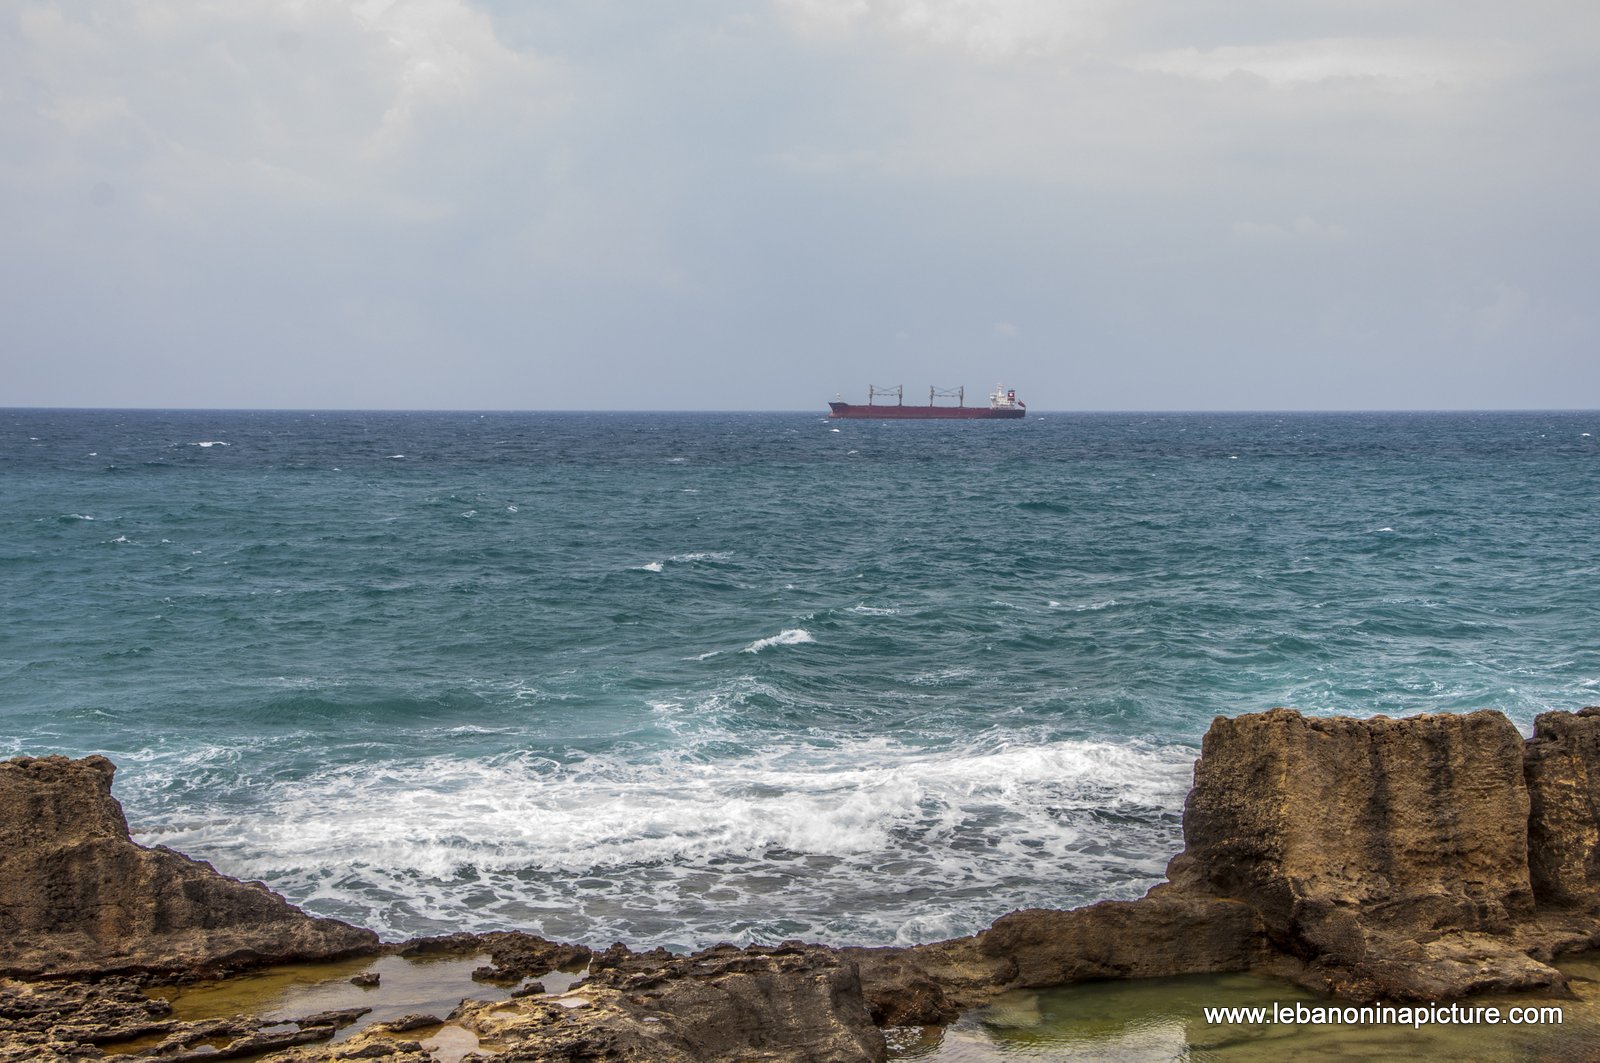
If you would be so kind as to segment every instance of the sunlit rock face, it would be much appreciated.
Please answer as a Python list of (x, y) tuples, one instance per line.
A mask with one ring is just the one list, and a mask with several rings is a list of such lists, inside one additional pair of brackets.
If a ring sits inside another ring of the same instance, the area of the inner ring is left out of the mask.
[(311, 918), (259, 883), (243, 883), (219, 874), (209, 865), (164, 848), (146, 848), (131, 841), (121, 806), (110, 793), (115, 766), (102, 756), (73, 761), (63, 757), (17, 758), (0, 764), (0, 973), (39, 976), (133, 972), (188, 974), (231, 970), (271, 963), (330, 958), (376, 947), (376, 934), (334, 920)]

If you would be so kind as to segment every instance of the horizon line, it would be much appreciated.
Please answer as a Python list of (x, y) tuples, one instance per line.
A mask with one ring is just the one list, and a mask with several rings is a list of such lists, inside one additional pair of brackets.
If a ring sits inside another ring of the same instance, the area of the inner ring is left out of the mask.
[[(493, 407), (307, 406), (142, 406), (17, 405), (0, 407), (0, 412), (253, 413), (356, 413), (602, 415), (635, 414), (680, 415), (814, 415), (831, 420), (826, 409), (792, 408), (760, 408), (682, 409), (648, 408), (570, 409)], [(1366, 414), (1565, 413), (1600, 413), (1600, 407), (1483, 407), (1261, 408), (1142, 408), (1029, 409), (1028, 416), (1063, 415), (1111, 415), (1192, 414), (1251, 415)]]

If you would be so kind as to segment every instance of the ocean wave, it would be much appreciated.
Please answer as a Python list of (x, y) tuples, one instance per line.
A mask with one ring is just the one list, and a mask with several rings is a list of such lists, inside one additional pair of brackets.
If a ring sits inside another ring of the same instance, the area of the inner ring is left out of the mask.
[(804, 628), (784, 629), (776, 635), (756, 640), (745, 647), (741, 652), (750, 653), (757, 653), (774, 646), (796, 645), (814, 643), (816, 639)]
[[(267, 881), (313, 909), (370, 924), (392, 937), (422, 931), (438, 920), (468, 928), (514, 925), (514, 912), (545, 912), (543, 929), (590, 938), (596, 934), (591, 903), (625, 918), (608, 928), (636, 944), (709, 944), (745, 923), (746, 939), (793, 930), (873, 943), (971, 932), (1018, 904), (1067, 903), (1061, 869), (1094, 895), (1132, 894), (1156, 877), (1177, 840), (1176, 813), (1187, 785), (1193, 749), (1092, 741), (1028, 742), (1025, 736), (992, 736), (983, 745), (939, 753), (886, 739), (865, 739), (826, 749), (780, 744), (710, 759), (692, 748), (663, 751), (644, 761), (600, 754), (565, 764), (529, 754), (361, 764), (326, 770), (297, 781), (267, 783), (243, 813), (170, 814), (144, 837), (211, 861), (230, 874)], [(782, 906), (766, 891), (784, 881)], [(217, 749), (214, 756), (230, 765), (238, 758)], [(402, 884), (403, 910), (390, 903)], [(570, 913), (552, 924), (552, 908)]]

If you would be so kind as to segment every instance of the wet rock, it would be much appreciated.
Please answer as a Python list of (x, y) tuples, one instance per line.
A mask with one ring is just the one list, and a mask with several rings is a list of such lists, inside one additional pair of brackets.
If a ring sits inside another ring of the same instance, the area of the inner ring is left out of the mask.
[(363, 988), (373, 988), (381, 985), (381, 977), (379, 973), (375, 972), (368, 972), (353, 976), (348, 980), (350, 984)]
[[(434, 1026), (432, 1050), (498, 1059), (801, 1061), (827, 1063), (885, 1058), (880, 1026), (938, 1025), (1005, 990), (1095, 979), (1256, 970), (1290, 976), (1311, 987), (1356, 999), (1449, 1000), (1473, 993), (1564, 988), (1550, 961), (1562, 952), (1600, 946), (1600, 709), (1542, 715), (1526, 744), (1504, 717), (1493, 713), (1362, 720), (1307, 717), (1288, 709), (1213, 721), (1183, 815), (1186, 849), (1169, 863), (1168, 880), (1137, 901), (1109, 901), (1069, 911), (1013, 911), (978, 935), (909, 948), (833, 949), (791, 941), (772, 948), (721, 945), (686, 956), (614, 946), (597, 952), (520, 933), (457, 934), (386, 947), (404, 956), (490, 954), (476, 978), (508, 984), (588, 964), (582, 986), (553, 997), (532, 985), (503, 1002), (464, 1001), (445, 1022), (423, 1015), (376, 1025), (336, 1044), (322, 1043), (356, 1013), (330, 1013), (272, 1025), (250, 1017), (180, 1024), (129, 981), (0, 983), (0, 1060), (92, 1057), (97, 1046), (142, 1037), (160, 1040), (147, 1054), (171, 1061), (270, 1051), (276, 1063), (368, 1058), (421, 1063), (431, 1049), (395, 1035)], [(0, 921), (0, 961), (23, 973), (175, 969), (180, 974), (238, 965), (305, 944), (312, 921), (260, 887), (233, 882), (178, 854), (133, 846), (109, 790), (109, 762), (19, 759), (0, 765)], [(57, 941), (63, 946), (53, 968), (42, 956)]]
[(180, 1026), (170, 1018), (171, 1009), (167, 1002), (146, 997), (137, 984), (128, 979), (112, 979), (96, 984), (61, 982), (29, 983), (0, 978), (0, 1059), (9, 1051), (45, 1051), (40, 1046), (54, 1044), (53, 1053), (96, 1055), (96, 1046), (168, 1034)]
[(763, 1060), (803, 1063), (870, 1063), (886, 1058), (883, 1038), (867, 1011), (855, 965), (824, 946), (783, 946), (774, 948), (725, 946), (682, 957), (663, 952), (633, 953), (618, 945), (597, 957), (585, 988), (556, 997), (526, 997), (493, 1004), (466, 1003), (454, 1019), (489, 1044), (516, 1045), (493, 1059), (532, 1058), (659, 1061), (673, 1063)]
[(140, 972), (167, 974), (226, 971), (265, 964), (331, 958), (375, 948), (377, 935), (336, 921), (309, 917), (259, 883), (244, 883), (219, 874), (209, 865), (164, 848), (146, 848), (132, 842), (120, 805), (110, 793), (114, 766), (102, 756), (73, 761), (63, 757), (19, 757), (0, 765), (0, 973), (31, 977)]
[(554, 942), (523, 932), (489, 932), (480, 934), (465, 933), (413, 939), (393, 948), (397, 954), (408, 957), (429, 956), (469, 956), (487, 952), (494, 963), (473, 971), (474, 980), (496, 983), (514, 984), (528, 977), (538, 977), (557, 970), (577, 968), (588, 962), (592, 953), (590, 949), (581, 945)]
[(384, 1023), (376, 1024), (375, 1028), (397, 1033), (406, 1032), (424, 1028), (442, 1025), (443, 1020), (433, 1015), (421, 1013), (412, 1013)]

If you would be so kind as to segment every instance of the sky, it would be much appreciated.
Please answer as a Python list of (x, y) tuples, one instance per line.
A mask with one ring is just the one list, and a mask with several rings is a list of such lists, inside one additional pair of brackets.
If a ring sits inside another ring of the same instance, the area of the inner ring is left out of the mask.
[(980, 396), (1001, 380), (1036, 410), (1600, 408), (1600, 5), (1564, 0), (676, 0), (141, 0), (0, 0), (0, 406), (288, 408), (819, 410), (837, 395), (864, 402), (868, 384), (955, 387)]

